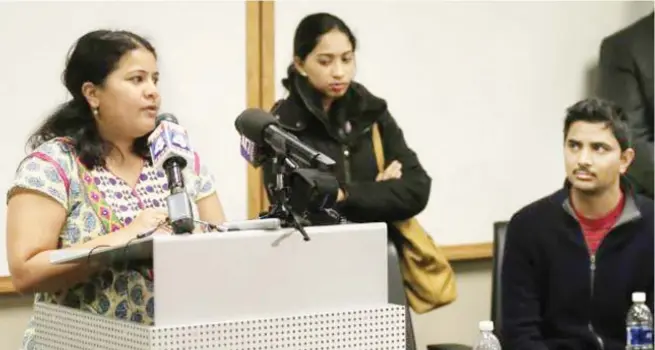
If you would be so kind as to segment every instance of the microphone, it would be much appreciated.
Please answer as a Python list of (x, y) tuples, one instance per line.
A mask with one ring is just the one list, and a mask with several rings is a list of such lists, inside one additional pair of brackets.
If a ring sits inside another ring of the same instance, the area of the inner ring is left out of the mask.
[(155, 129), (148, 138), (148, 142), (154, 168), (165, 168), (163, 164), (174, 160), (179, 164), (181, 169), (185, 169), (187, 165), (195, 163), (195, 156), (190, 146), (187, 133), (185, 129), (179, 125), (176, 117), (169, 113), (163, 113), (157, 117)]
[(188, 165), (193, 165), (196, 157), (190, 147), (186, 130), (178, 124), (177, 118), (171, 114), (165, 113), (157, 116), (155, 129), (148, 138), (148, 145), (150, 150), (153, 166), (158, 169), (163, 168), (168, 180), (168, 186), (171, 194), (167, 198), (167, 202), (169, 217), (173, 230), (175, 234), (192, 233), (194, 228), (194, 221), (191, 203), (185, 188), (183, 172)]
[[(259, 157), (263, 157), (256, 147), (266, 145), (272, 149), (276, 154), (285, 156), (297, 163), (299, 167), (308, 168), (318, 168), (324, 170), (329, 170), (335, 165), (335, 161), (324, 154), (315, 150), (302, 142), (295, 136), (282, 129), (274, 117), (264, 110), (253, 108), (249, 108), (239, 115), (234, 123), (237, 130), (242, 136), (242, 155), (250, 162), (256, 162)], [(255, 143), (250, 152), (243, 152), (244, 138), (246, 139), (246, 145), (250, 147), (248, 141)]]

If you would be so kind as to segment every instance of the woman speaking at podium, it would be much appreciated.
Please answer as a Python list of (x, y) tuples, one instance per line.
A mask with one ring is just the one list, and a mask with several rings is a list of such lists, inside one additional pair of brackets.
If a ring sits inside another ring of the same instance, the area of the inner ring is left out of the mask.
[[(160, 101), (157, 85), (159, 75), (155, 49), (147, 40), (131, 32), (98, 30), (90, 32), (79, 38), (67, 61), (63, 79), (72, 99), (55, 111), (30, 138), (32, 152), (19, 164), (14, 181), (7, 195), (7, 250), (9, 267), (15, 287), (21, 293), (35, 292), (35, 301), (54, 303), (106, 316), (147, 324), (152, 324), (154, 311), (153, 282), (148, 267), (135, 264), (116, 266), (92, 266), (86, 263), (49, 264), (49, 253), (61, 249), (77, 249), (125, 245), (142, 233), (155, 231), (166, 232), (166, 198), (169, 194), (166, 177), (163, 171), (154, 168), (147, 148), (147, 137), (154, 129)], [(225, 220), (213, 181), (203, 165), (185, 181), (191, 200), (195, 202), (201, 220), (217, 224)], [(23, 349), (34, 349), (34, 325), (31, 321), (23, 341)]]
[[(431, 180), (422, 167), (415, 153), (407, 146), (401, 130), (389, 112), (385, 101), (373, 95), (361, 84), (354, 82), (356, 39), (347, 25), (338, 17), (325, 13), (317, 13), (305, 17), (297, 27), (294, 39), (294, 61), (288, 69), (288, 75), (282, 82), (289, 93), (288, 97), (277, 102), (272, 109), (281, 124), (310, 146), (332, 158), (336, 163), (334, 171), (341, 186), (338, 196), (337, 210), (351, 222), (389, 222), (411, 218), (423, 210), (428, 202)], [(382, 141), (388, 163), (383, 173), (378, 171), (372, 143), (371, 130), (375, 123), (379, 124)], [(263, 171), (267, 188), (275, 183), (275, 175), (269, 162)], [(396, 239), (399, 233), (389, 224), (390, 239)]]

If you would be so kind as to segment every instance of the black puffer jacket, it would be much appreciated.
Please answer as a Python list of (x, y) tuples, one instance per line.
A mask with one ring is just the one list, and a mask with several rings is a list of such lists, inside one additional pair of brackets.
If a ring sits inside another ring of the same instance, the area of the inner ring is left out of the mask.
[[(388, 111), (386, 102), (370, 93), (364, 86), (353, 82), (345, 96), (334, 103), (328, 116), (321, 107), (321, 97), (317, 91), (310, 86), (306, 78), (293, 74), (286, 85), (290, 92), (288, 97), (277, 102), (272, 109), (272, 113), (278, 117), (282, 126), (310, 146), (332, 158), (336, 163), (334, 171), (341, 185), (347, 194), (347, 199), (337, 205), (337, 211), (352, 222), (390, 222), (409, 218), (418, 214), (426, 207), (430, 195), (431, 179), (422, 167), (417, 156), (406, 144), (402, 131)], [(386, 165), (397, 159), (402, 165), (402, 178), (377, 182), (375, 180), (378, 173), (373, 148), (371, 128), (376, 121), (379, 125), (383, 140)], [(264, 165), (264, 180), (267, 186), (274, 183), (275, 178), (272, 169), (272, 164), (268, 163)], [(392, 238), (397, 238), (397, 232), (393, 228), (390, 233)]]

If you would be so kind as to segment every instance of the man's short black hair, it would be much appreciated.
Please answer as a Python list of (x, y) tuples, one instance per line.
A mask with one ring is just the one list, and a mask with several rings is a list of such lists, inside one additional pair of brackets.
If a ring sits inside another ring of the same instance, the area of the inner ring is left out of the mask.
[(572, 124), (579, 121), (594, 123), (604, 123), (610, 129), (620, 146), (622, 152), (631, 147), (630, 133), (626, 115), (620, 107), (612, 102), (598, 98), (587, 98), (576, 103), (568, 108), (564, 124), (564, 138), (566, 139), (569, 130)]

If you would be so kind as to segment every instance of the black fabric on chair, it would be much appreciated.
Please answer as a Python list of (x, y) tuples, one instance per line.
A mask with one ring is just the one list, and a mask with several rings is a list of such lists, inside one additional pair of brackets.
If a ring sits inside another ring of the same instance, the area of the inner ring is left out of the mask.
[(493, 268), (492, 273), (492, 296), (491, 319), (494, 323), (494, 332), (501, 342), (502, 344), (501, 333), (502, 328), (501, 299), (501, 281), (502, 263), (504, 252), (506, 233), (508, 222), (494, 222), (493, 260), (492, 261)]
[(406, 350), (416, 350), (416, 347), (414, 334), (409, 305), (408, 305), (404, 289), (404, 283), (400, 268), (400, 262), (397, 250), (395, 246), (392, 242), (388, 242), (388, 300), (390, 304), (405, 305), (406, 320), (405, 324), (406, 328)]
[(469, 350), (473, 349), (469, 346), (458, 344), (440, 344), (436, 345), (429, 345), (427, 346), (427, 350)]

